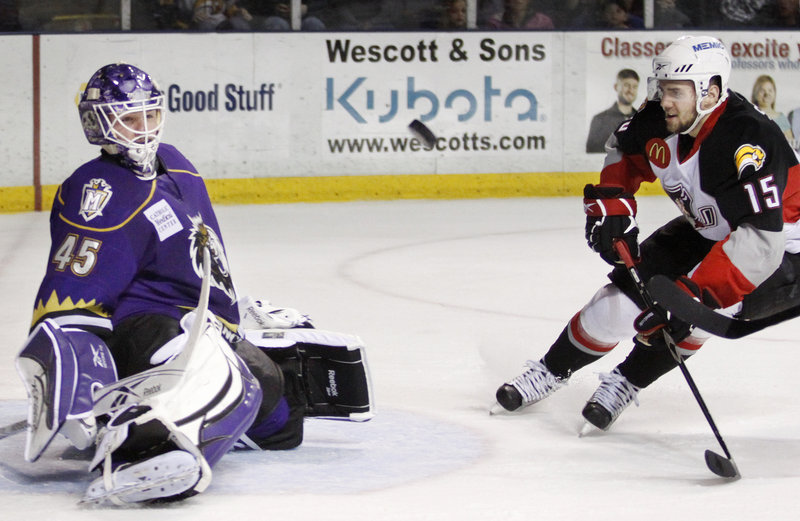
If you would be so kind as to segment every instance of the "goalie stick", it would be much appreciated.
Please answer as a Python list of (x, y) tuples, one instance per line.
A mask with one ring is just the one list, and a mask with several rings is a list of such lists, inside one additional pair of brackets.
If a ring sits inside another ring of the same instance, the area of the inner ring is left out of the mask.
[[(678, 353), (676, 345), (667, 328), (661, 328), (668, 348), (677, 361), (680, 369), (695, 398), (725, 455), (725, 457), (711, 450), (705, 450), (705, 460), (708, 468), (715, 474), (721, 477), (732, 479), (737, 479), (741, 477), (737, 467), (711, 415), (709, 410), (685, 364), (683, 357)], [(634, 261), (631, 255), (627, 245), (624, 241), (617, 239), (614, 243), (614, 248), (627, 269), (634, 283), (646, 306), (655, 310), (660, 316), (664, 323), (668, 323), (668, 318), (663, 309), (657, 307), (648, 289), (640, 277)]]
[(763, 318), (750, 320), (723, 315), (704, 305), (676, 286), (672, 280), (662, 275), (656, 275), (647, 283), (647, 287), (660, 307), (702, 330), (719, 337), (734, 339), (740, 338), (787, 320), (800, 316), (800, 306), (796, 306)]

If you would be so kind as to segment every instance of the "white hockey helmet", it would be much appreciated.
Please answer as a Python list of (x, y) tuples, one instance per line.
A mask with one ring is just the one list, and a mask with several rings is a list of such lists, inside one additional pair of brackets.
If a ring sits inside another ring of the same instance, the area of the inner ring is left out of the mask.
[[(728, 83), (731, 71), (731, 58), (725, 46), (719, 39), (708, 36), (683, 36), (673, 42), (652, 60), (652, 76), (648, 78), (648, 99), (660, 99), (659, 80), (688, 80), (694, 83), (697, 100), (697, 116), (693, 124), (684, 133), (689, 133), (697, 124), (701, 118), (716, 109), (728, 97)], [(705, 110), (701, 110), (701, 101), (706, 96), (713, 77), (718, 77), (720, 84), (720, 98), (714, 106)]]

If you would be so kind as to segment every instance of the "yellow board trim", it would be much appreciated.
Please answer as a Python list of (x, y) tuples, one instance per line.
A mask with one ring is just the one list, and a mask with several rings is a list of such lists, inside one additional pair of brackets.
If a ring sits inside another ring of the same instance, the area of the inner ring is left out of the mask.
[[(411, 199), (448, 199), (581, 196), (584, 184), (598, 182), (599, 172), (557, 173), (389, 175), (292, 177), (233, 179), (206, 179), (209, 194), (214, 204), (251, 204)], [(0, 213), (34, 211), (34, 187), (0, 187)], [(42, 186), (42, 210), (49, 210), (58, 185)], [(645, 183), (636, 195), (663, 195), (659, 184)]]

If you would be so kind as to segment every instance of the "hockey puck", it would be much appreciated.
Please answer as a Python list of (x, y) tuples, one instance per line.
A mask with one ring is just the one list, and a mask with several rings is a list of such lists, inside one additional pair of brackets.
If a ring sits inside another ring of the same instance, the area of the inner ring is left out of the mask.
[(426, 148), (433, 148), (436, 143), (436, 137), (430, 129), (423, 123), (417, 119), (415, 119), (409, 124), (409, 128), (414, 135), (424, 144)]

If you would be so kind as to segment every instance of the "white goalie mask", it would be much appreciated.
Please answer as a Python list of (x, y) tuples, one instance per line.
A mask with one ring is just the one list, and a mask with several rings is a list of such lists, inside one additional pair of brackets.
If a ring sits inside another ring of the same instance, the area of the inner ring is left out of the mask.
[(155, 162), (164, 122), (164, 96), (153, 79), (142, 70), (128, 64), (111, 64), (102, 68), (93, 75), (82, 95), (79, 107), (81, 122), (88, 141), (93, 144), (100, 145), (110, 154), (120, 156), (123, 163), (141, 177), (147, 179), (155, 177)]
[[(661, 53), (652, 60), (652, 75), (648, 79), (648, 100), (661, 100), (659, 81), (666, 80), (687, 80), (693, 82), (697, 98), (696, 105), (697, 116), (693, 123), (683, 134), (689, 134), (704, 116), (710, 113), (726, 100), (728, 95), (728, 83), (731, 71), (731, 61), (729, 53), (721, 40), (708, 36), (684, 36), (674, 41)], [(701, 109), (701, 101), (707, 94), (713, 77), (718, 77), (720, 82), (720, 97), (715, 105), (706, 109)]]

